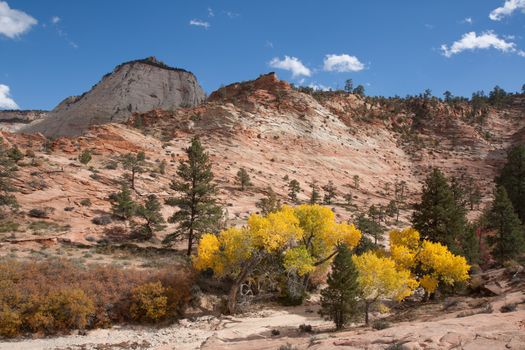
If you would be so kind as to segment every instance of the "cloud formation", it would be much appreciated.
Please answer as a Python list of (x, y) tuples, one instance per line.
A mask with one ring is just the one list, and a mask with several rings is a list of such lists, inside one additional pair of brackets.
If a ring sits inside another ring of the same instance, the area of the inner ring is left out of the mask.
[(489, 14), (489, 18), (494, 21), (501, 21), (505, 17), (510, 15), (517, 10), (521, 10), (525, 13), (525, 0), (506, 0), (503, 6), (499, 7), (495, 9)]
[(10, 96), (10, 90), (9, 86), (2, 84), (0, 84), (0, 109), (19, 109), (18, 105), (17, 104)]
[(210, 23), (208, 22), (197, 19), (194, 19), (190, 20), (189, 24), (193, 26), (197, 26), (202, 27), (206, 29), (208, 29), (210, 27)]
[(61, 18), (57, 16), (53, 16), (51, 19), (52, 24), (56, 24), (60, 22), (61, 20)]
[(7, 2), (4, 1), (0, 1), (0, 35), (3, 35), (9, 38), (13, 39), (30, 30), (30, 28), (38, 23), (36, 19), (22, 11), (13, 9), (10, 8)]
[(294, 57), (285, 56), (282, 60), (276, 57), (272, 59), (269, 63), (271, 67), (279, 69), (287, 70), (291, 72), (293, 78), (297, 77), (302, 76), (310, 77), (312, 73), (310, 69), (303, 64), (298, 58)]
[(365, 65), (359, 61), (357, 57), (346, 54), (337, 55), (333, 54), (329, 54), (325, 56), (323, 70), (331, 72), (333, 71), (338, 72), (357, 72), (363, 70), (365, 67)]
[(499, 37), (492, 31), (482, 32), (479, 36), (474, 32), (469, 32), (463, 35), (461, 39), (455, 42), (449, 47), (444, 44), (440, 47), (444, 56), (449, 57), (467, 50), (488, 49), (492, 48), (504, 52), (518, 52), (516, 44)]

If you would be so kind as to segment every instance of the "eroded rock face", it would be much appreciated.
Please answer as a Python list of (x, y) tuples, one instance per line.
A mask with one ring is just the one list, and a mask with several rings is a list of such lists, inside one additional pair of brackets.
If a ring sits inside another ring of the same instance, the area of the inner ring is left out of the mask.
[(116, 122), (125, 122), (134, 112), (145, 112), (157, 108), (172, 110), (182, 107), (192, 107), (202, 102), (205, 98), (205, 94), (194, 75), (188, 71), (169, 67), (153, 58), (129, 62), (117, 66), (113, 72), (103, 77), (101, 81), (89, 91), (80, 96), (68, 97), (53, 110), (45, 120), (39, 120), (20, 131), (27, 133), (40, 132), (47, 136), (53, 137), (64, 136), (76, 136), (84, 133), (90, 126)]
[(14, 132), (25, 126), (30, 123), (44, 118), (48, 115), (49, 111), (37, 110), (0, 110), (0, 130)]

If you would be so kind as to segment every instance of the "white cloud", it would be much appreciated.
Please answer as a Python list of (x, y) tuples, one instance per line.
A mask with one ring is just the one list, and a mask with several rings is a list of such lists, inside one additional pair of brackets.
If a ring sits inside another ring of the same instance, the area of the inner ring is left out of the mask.
[(17, 37), (22, 34), (28, 31), (32, 26), (38, 24), (37, 20), (24, 12), (19, 10), (11, 9), (8, 4), (8, 3), (4, 1), (0, 1), (0, 34), (12, 39)]
[(209, 22), (204, 21), (197, 19), (194, 19), (190, 20), (189, 24), (193, 26), (197, 26), (204, 27), (206, 29), (208, 29), (210, 26)]
[(504, 17), (509, 16), (515, 11), (521, 9), (525, 13), (525, 0), (506, 0), (504, 4), (500, 7), (495, 9), (489, 14), (489, 18), (494, 21), (501, 21)]
[(333, 89), (329, 86), (326, 86), (322, 84), (312, 83), (311, 83), (307, 86), (314, 90), (319, 91), (329, 91)]
[(10, 96), (10, 90), (9, 86), (2, 84), (0, 84), (0, 109), (19, 109), (18, 105), (16, 103)]
[(274, 46), (273, 42), (272, 42), (268, 40), (266, 40), (265, 45), (265, 47), (271, 48), (275, 47)]
[(324, 59), (324, 65), (323, 69), (326, 71), (345, 72), (357, 72), (363, 70), (365, 67), (365, 65), (359, 61), (357, 57), (346, 54), (337, 55), (333, 54), (327, 54)]
[(461, 39), (455, 42), (449, 47), (444, 44), (440, 47), (444, 56), (449, 57), (467, 50), (486, 49), (492, 48), (504, 52), (515, 52), (517, 51), (515, 43), (506, 41), (493, 32), (492, 31), (482, 32), (479, 36), (474, 32), (469, 32), (463, 35)]
[(292, 73), (292, 77), (294, 78), (299, 76), (303, 76), (310, 77), (312, 73), (310, 69), (303, 64), (298, 58), (294, 57), (285, 56), (285, 58), (281, 60), (276, 57), (272, 59), (269, 63), (270, 67), (291, 71)]
[(208, 7), (207, 9), (208, 13), (208, 17), (213, 17), (215, 16), (214, 12), (212, 8)]
[(470, 17), (468, 17), (464, 19), (463, 22), (466, 23), (471, 24), (473, 23), (473, 19)]
[(61, 18), (57, 16), (53, 16), (51, 19), (51, 22), (54, 24), (56, 24), (60, 22), (61, 20)]

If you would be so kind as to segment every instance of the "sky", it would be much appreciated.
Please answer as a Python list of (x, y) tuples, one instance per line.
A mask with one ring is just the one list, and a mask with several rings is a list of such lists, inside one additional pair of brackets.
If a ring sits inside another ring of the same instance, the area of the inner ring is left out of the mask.
[(387, 0), (273, 0), (257, 1), (235, 0), (184, 1), (180, 0), (44, 0), (0, 0), (0, 109), (52, 109), (67, 96), (78, 95), (88, 90), (117, 65), (126, 61), (153, 56), (171, 66), (183, 68), (193, 72), (206, 92), (210, 93), (223, 85), (257, 78), (260, 74), (275, 71), (281, 79), (318, 89), (342, 88), (346, 79), (353, 79), (354, 85), (363, 84), (367, 94), (387, 96), (417, 94), (428, 88), (438, 97), (447, 90), (458, 96), (470, 96), (472, 92), (480, 90), (490, 91), (496, 84), (508, 91), (519, 91), (525, 82), (525, 0), (405, 0), (401, 1)]

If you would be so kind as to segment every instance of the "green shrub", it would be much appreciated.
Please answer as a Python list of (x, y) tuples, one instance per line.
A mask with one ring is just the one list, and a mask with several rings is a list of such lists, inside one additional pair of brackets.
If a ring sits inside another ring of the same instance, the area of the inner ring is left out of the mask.
[(88, 207), (90, 207), (92, 204), (89, 198), (85, 198), (87, 199), (83, 199), (80, 201), (80, 205)]
[(83, 164), (88, 164), (92, 159), (92, 155), (91, 151), (86, 149), (87, 150), (82, 151), (80, 155), (79, 156), (79, 161)]
[(10, 337), (14, 337), (19, 335), (22, 322), (20, 314), (12, 310), (5, 306), (0, 310), (0, 336), (9, 338)]

